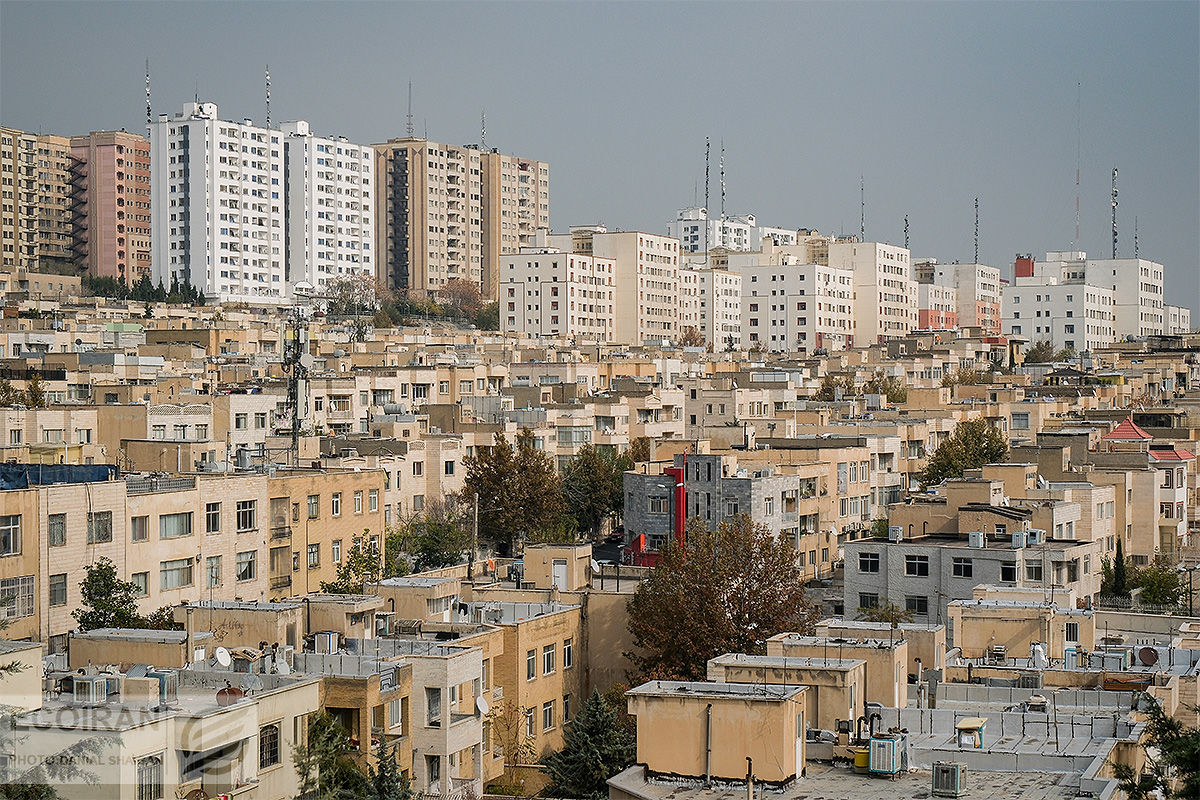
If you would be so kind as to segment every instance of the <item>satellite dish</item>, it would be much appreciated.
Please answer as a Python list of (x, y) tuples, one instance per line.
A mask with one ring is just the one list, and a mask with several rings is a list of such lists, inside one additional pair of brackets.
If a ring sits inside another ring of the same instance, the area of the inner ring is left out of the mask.
[(299, 362), (303, 368), (310, 370), (314, 364), (314, 358), (311, 354), (306, 352), (301, 355), (299, 359)]
[(136, 664), (128, 670), (127, 677), (130, 678), (141, 678), (146, 677), (150, 666), (146, 664)]
[(476, 700), (475, 706), (477, 710), (481, 715), (485, 715), (489, 713), (490, 709), (486, 700), (481, 694)]
[(252, 673), (247, 673), (243, 678), (241, 683), (243, 688), (247, 691), (260, 691), (264, 686), (264, 681), (258, 674)]
[(232, 659), (229, 651), (224, 647), (217, 647), (214, 654), (216, 660), (219, 665), (225, 668), (231, 667)]
[(590, 565), (592, 572), (600, 572), (600, 565), (597, 560), (591, 558)]
[(1138, 657), (1142, 664), (1146, 666), (1152, 666), (1156, 664), (1159, 658), (1159, 653), (1154, 647), (1141, 647), (1138, 652)]
[(275, 669), (278, 675), (287, 675), (291, 673), (291, 668), (286, 662), (281, 660), (275, 664)]

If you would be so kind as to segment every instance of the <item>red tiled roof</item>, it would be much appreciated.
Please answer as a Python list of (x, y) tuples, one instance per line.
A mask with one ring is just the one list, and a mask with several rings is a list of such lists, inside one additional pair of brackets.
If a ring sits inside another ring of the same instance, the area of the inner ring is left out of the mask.
[(1129, 441), (1152, 440), (1154, 437), (1135, 424), (1130, 416), (1128, 417), (1109, 433), (1102, 437), (1104, 441)]
[(1148, 452), (1152, 460), (1159, 461), (1177, 460), (1179, 461), (1195, 459), (1195, 454), (1190, 451), (1186, 450), (1173, 449), (1169, 450), (1160, 450), (1152, 449)]

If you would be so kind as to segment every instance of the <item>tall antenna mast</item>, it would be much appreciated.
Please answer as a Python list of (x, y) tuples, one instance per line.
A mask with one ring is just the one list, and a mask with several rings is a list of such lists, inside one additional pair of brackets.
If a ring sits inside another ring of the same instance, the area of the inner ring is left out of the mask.
[(486, 149), (486, 110), (481, 110), (481, 128), (480, 143), (481, 149)]
[(1134, 246), (1134, 255), (1135, 259), (1139, 257), (1138, 223), (1138, 218), (1135, 214), (1134, 239), (1133, 238)]
[(905, 249), (909, 249), (909, 219), (907, 213), (904, 218), (904, 243)]
[(266, 108), (266, 127), (269, 129), (271, 125), (271, 113), (270, 109), (271, 99), (271, 81), (269, 69), (269, 63), (265, 69)]
[(1080, 176), (1081, 146), (1081, 82), (1077, 82), (1077, 131), (1075, 192), (1075, 227), (1073, 245), (1073, 249), (1078, 247), (1080, 240)]
[(725, 218), (725, 200), (726, 196), (725, 173), (725, 147), (722, 139), (721, 145), (720, 172), (721, 204), (721, 216), (722, 222)]
[(865, 177), (860, 174), (860, 242), (865, 242)]
[(148, 57), (146, 59), (145, 64), (146, 110), (147, 125), (151, 125), (152, 119), (151, 94), (150, 66)]
[(979, 264), (979, 200), (977, 196), (974, 201), (975, 219), (974, 244), (974, 264)]
[(710, 154), (711, 144), (710, 137), (706, 137), (705, 164), (705, 185), (706, 189), (705, 200), (705, 252), (708, 253), (709, 247), (709, 221), (708, 208), (710, 201)]
[(1112, 171), (1111, 205), (1112, 209), (1112, 257), (1115, 261), (1117, 257), (1117, 245), (1118, 241), (1117, 220), (1118, 195), (1117, 182), (1118, 170), (1114, 167)]
[(407, 137), (411, 139), (414, 134), (414, 129), (412, 109), (412, 83), (410, 79), (408, 83), (408, 99), (407, 122), (406, 131), (407, 129)]

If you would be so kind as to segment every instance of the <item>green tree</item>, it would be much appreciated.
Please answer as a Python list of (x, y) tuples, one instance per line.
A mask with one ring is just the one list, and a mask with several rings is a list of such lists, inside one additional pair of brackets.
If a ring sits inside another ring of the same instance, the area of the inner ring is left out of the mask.
[(1200, 798), (1200, 729), (1189, 726), (1164, 712), (1157, 700), (1147, 694), (1142, 694), (1142, 701), (1148, 704), (1146, 732), (1142, 745), (1146, 758), (1145, 768), (1139, 772), (1128, 764), (1110, 761), (1114, 776), (1118, 779), (1120, 790), (1131, 800), (1147, 800), (1158, 797), (1167, 800), (1179, 800)]
[(180, 623), (176, 622), (174, 618), (174, 607), (168, 604), (161, 607), (143, 617), (143, 626), (148, 629), (163, 630), (183, 630), (184, 626)]
[(306, 743), (295, 747), (293, 751), (301, 798), (305, 800), (359, 800), (372, 796), (372, 786), (368, 777), (357, 768), (351, 755), (348, 732), (329, 713), (321, 712), (310, 718)]
[(706, 343), (703, 335), (696, 326), (685, 326), (682, 331), (678, 343), (680, 347), (704, 347)]
[(623, 486), (624, 472), (632, 468), (633, 464), (625, 454), (615, 455), (606, 450), (602, 451), (589, 444), (584, 446), (568, 464), (561, 480), (564, 501), (580, 529), (590, 530), (593, 536), (597, 535), (604, 520), (622, 510), (624, 495)]
[(1135, 569), (1131, 581), (1134, 586), (1141, 588), (1140, 601), (1152, 605), (1174, 605), (1179, 601), (1180, 591), (1180, 575), (1169, 557), (1159, 553), (1148, 565)]
[(961, 477), (966, 470), (1001, 461), (1007, 457), (1008, 445), (1003, 435), (985, 419), (974, 419), (958, 423), (952, 435), (942, 442), (932, 454), (925, 469), (921, 474), (921, 482), (927, 486), (937, 484), (948, 478)]
[(884, 375), (881, 371), (877, 371), (861, 388), (861, 394), (877, 394), (884, 395), (890, 403), (904, 403), (907, 399), (907, 389), (903, 381), (894, 376)]
[(972, 368), (964, 368), (960, 367), (953, 373), (948, 373), (944, 375), (941, 381), (941, 387), (951, 387), (959, 385), (978, 385), (985, 382), (986, 373), (980, 371)]
[(435, 499), (428, 501), (420, 518), (413, 522), (415, 530), (410, 551), (415, 558), (415, 564), (417, 572), (450, 566), (462, 563), (463, 555), (471, 546), (470, 520), (465, 517), (465, 511), (460, 505)]
[(815, 400), (823, 402), (831, 402), (841, 398), (853, 397), (856, 393), (855, 381), (853, 375), (843, 375), (827, 374), (823, 378), (814, 397)]
[(1113, 581), (1112, 594), (1123, 597), (1129, 596), (1129, 586), (1126, 562), (1123, 551), (1122, 536), (1118, 536), (1117, 539), (1115, 555), (1112, 569), (1113, 571)]
[(340, 563), (334, 580), (322, 582), (320, 587), (322, 592), (336, 594), (363, 594), (367, 583), (374, 583), (380, 581), (382, 570), (382, 557), (378, 547), (370, 541), (370, 529), (364, 529), (361, 539), (353, 544)]
[(887, 517), (883, 516), (873, 520), (870, 530), (871, 536), (877, 538), (887, 538), (889, 533), (889, 521)]
[(397, 745), (390, 749), (382, 738), (376, 750), (376, 765), (368, 767), (368, 776), (371, 788), (369, 793), (363, 797), (367, 800), (412, 800), (413, 794), (408, 780), (399, 769), (396, 758)]
[(776, 537), (743, 514), (710, 531), (698, 517), (689, 522), (683, 544), (669, 543), (656, 568), (641, 582), (628, 604), (629, 628), (638, 651), (629, 655), (643, 674), (703, 681), (709, 659), (727, 652), (763, 654), (767, 638), (782, 632), (811, 633), (819, 612), (806, 597), (804, 582), (796, 551), (787, 537)]
[(27, 372), (26, 384), (26, 388), (23, 395), (23, 404), (30, 408), (44, 408), (48, 406), (48, 401), (43, 380), (40, 372), (35, 370)]
[(519, 765), (528, 765), (536, 755), (536, 737), (528, 733), (527, 718), (536, 711), (531, 707), (521, 707), (513, 699), (506, 699), (490, 710), (487, 716), (495, 746), (504, 759), (502, 779), (488, 786), (489, 793), (518, 796), (523, 793), (515, 768)]
[(607, 780), (633, 763), (636, 757), (636, 742), (634, 737), (618, 723), (617, 715), (604, 696), (594, 690), (577, 714), (565, 727), (563, 749), (546, 757), (543, 761), (552, 782), (547, 794), (554, 797), (600, 800), (608, 797)]
[(479, 330), (490, 331), (497, 331), (500, 329), (499, 320), (499, 303), (494, 301), (482, 305), (475, 316), (475, 325)]
[(480, 529), (481, 537), (493, 543), (502, 554), (510, 554), (522, 534), (535, 541), (562, 530), (564, 513), (559, 477), (551, 459), (544, 451), (537, 449), (533, 432), (524, 427), (517, 435), (514, 443), (510, 444), (501, 432), (496, 433), (492, 448), (480, 448), (463, 460), (467, 470), (463, 492), (467, 497), (478, 493)]
[(1049, 363), (1054, 359), (1055, 351), (1052, 343), (1048, 340), (1043, 340), (1029, 347), (1025, 354), (1025, 363)]
[(139, 614), (136, 599), (141, 593), (137, 586), (120, 578), (112, 561), (104, 556), (93, 563), (85, 566), (85, 577), (80, 583), (81, 598), (80, 607), (72, 613), (82, 632), (101, 628), (143, 628), (146, 620)]
[(651, 456), (650, 439), (645, 436), (637, 437), (631, 441), (626, 454), (630, 462), (634, 464), (649, 461)]
[(449, 311), (453, 316), (468, 317), (475, 317), (483, 305), (483, 299), (479, 286), (475, 282), (458, 278), (454, 278), (447, 281), (438, 291), (438, 298), (451, 307)]
[(0, 379), (0, 407), (9, 408), (22, 402), (23, 395), (20, 391), (15, 389), (7, 379)]
[(893, 629), (904, 623), (911, 622), (913, 618), (913, 612), (901, 608), (889, 601), (876, 606), (859, 608), (859, 618), (864, 621), (871, 622), (881, 622), (890, 624)]

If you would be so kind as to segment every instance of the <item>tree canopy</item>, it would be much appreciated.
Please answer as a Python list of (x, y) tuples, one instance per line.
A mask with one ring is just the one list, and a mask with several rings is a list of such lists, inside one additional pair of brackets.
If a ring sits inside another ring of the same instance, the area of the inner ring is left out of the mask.
[(1141, 697), (1148, 703), (1146, 737), (1143, 743), (1146, 759), (1145, 767), (1139, 773), (1129, 764), (1114, 761), (1110, 762), (1120, 788), (1130, 800), (1147, 800), (1155, 797), (1170, 800), (1200, 797), (1200, 729), (1188, 725), (1164, 712), (1157, 700), (1146, 694)]
[(425, 509), (413, 523), (414, 530), (411, 538), (410, 553), (414, 556), (416, 572), (456, 565), (462, 562), (464, 553), (471, 547), (470, 529), (472, 522), (467, 517), (468, 510), (456, 503), (433, 499), (426, 503)]
[(606, 518), (622, 510), (624, 494), (623, 488), (624, 472), (633, 468), (633, 463), (626, 454), (616, 455), (606, 450), (601, 450), (589, 444), (583, 447), (569, 463), (561, 478), (564, 501), (579, 528), (597, 533)]
[(376, 545), (369, 540), (369, 529), (364, 529), (362, 538), (358, 541), (344, 554), (333, 581), (323, 581), (320, 587), (322, 592), (338, 594), (362, 594), (367, 583), (376, 582), (382, 578), (382, 555)]
[(703, 681), (709, 659), (727, 652), (763, 654), (767, 638), (782, 632), (811, 633), (819, 612), (806, 597), (804, 583), (796, 552), (788, 540), (776, 537), (745, 515), (722, 521), (717, 530), (710, 530), (697, 518), (689, 521), (684, 544), (669, 543), (657, 567), (642, 581), (628, 604), (629, 627), (638, 651), (629, 655), (645, 676)]
[(559, 476), (550, 457), (536, 446), (533, 431), (523, 427), (512, 444), (498, 431), (491, 448), (479, 448), (463, 460), (468, 472), (464, 481), (464, 495), (478, 494), (480, 537), (493, 543), (503, 555), (513, 552), (514, 544), (523, 534), (534, 540), (562, 530), (564, 513)]
[(310, 717), (306, 744), (294, 747), (294, 761), (299, 783), (300, 796), (308, 800), (360, 800), (374, 797), (370, 780), (354, 763), (349, 746), (349, 734), (332, 715), (323, 711)]
[(81, 631), (112, 627), (119, 628), (146, 628), (146, 621), (139, 613), (136, 599), (140, 594), (139, 588), (134, 584), (120, 578), (112, 561), (104, 556), (95, 562), (85, 566), (85, 577), (80, 583), (81, 598), (80, 605), (73, 613)]
[(937, 484), (946, 479), (961, 477), (967, 469), (978, 468), (986, 464), (1002, 461), (1007, 457), (1008, 445), (1004, 436), (984, 418), (959, 422), (952, 435), (942, 442), (930, 456), (926, 468), (921, 474), (921, 482), (926, 486)]
[(1055, 351), (1052, 343), (1048, 340), (1042, 340), (1031, 346), (1025, 353), (1025, 363), (1049, 363), (1055, 358)]
[(633, 763), (636, 757), (636, 741), (628, 729), (619, 723), (616, 711), (605, 697), (594, 690), (573, 719), (565, 725), (563, 749), (546, 757), (543, 761), (551, 780), (548, 794), (554, 797), (599, 800), (608, 797), (607, 780)]

